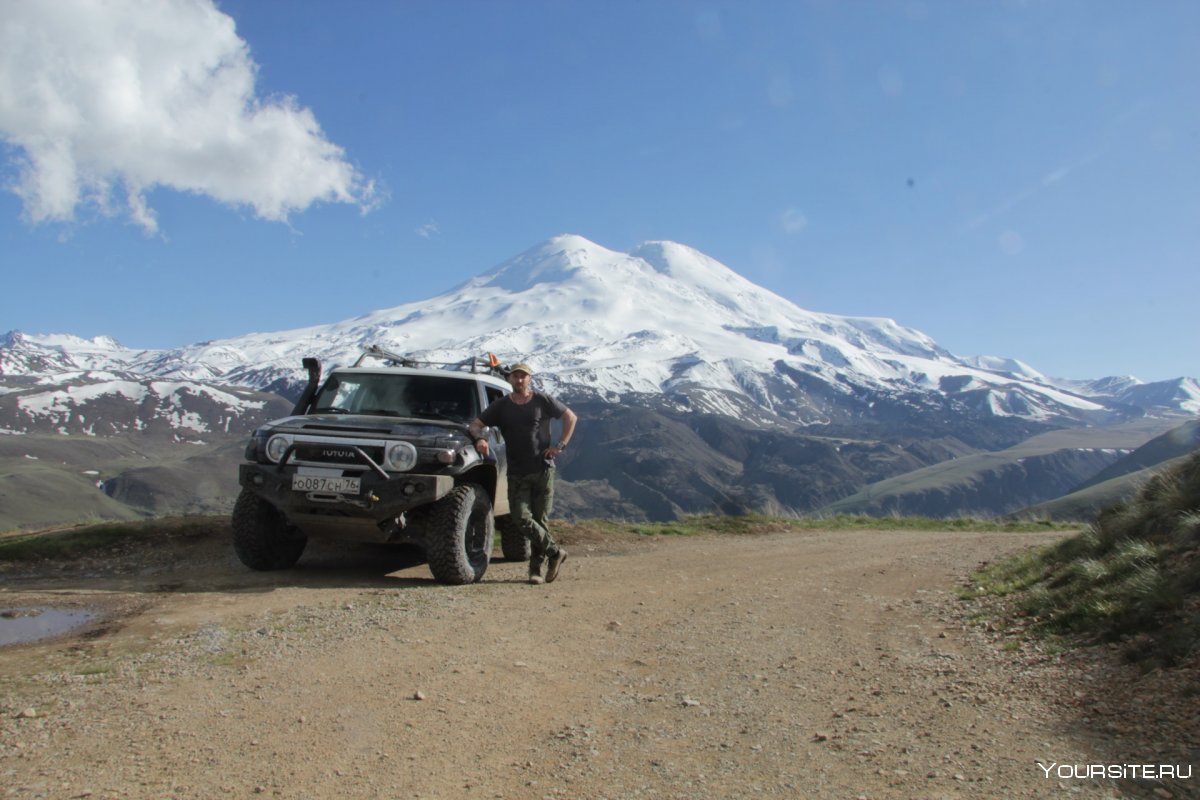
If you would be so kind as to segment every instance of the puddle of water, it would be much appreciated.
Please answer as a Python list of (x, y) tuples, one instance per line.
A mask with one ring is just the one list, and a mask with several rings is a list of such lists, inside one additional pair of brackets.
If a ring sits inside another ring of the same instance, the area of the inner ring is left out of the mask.
[(0, 646), (10, 645), (30, 642), (62, 634), (84, 625), (98, 617), (98, 612), (86, 609), (23, 608), (0, 609)]

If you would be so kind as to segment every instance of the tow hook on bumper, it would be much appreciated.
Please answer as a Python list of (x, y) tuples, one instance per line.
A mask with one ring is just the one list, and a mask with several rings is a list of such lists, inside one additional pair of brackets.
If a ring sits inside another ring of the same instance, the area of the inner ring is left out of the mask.
[(344, 503), (368, 510), (381, 501), (380, 497), (372, 492), (365, 498), (352, 498), (343, 494), (331, 493), (308, 492), (304, 495), (308, 501), (315, 503), (339, 504)]

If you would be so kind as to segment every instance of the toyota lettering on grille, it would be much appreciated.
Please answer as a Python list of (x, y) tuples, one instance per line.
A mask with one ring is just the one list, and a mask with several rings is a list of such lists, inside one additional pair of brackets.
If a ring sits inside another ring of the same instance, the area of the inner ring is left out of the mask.
[(321, 452), (321, 457), (326, 458), (345, 459), (354, 458), (356, 454), (354, 450), (334, 449), (323, 449)]

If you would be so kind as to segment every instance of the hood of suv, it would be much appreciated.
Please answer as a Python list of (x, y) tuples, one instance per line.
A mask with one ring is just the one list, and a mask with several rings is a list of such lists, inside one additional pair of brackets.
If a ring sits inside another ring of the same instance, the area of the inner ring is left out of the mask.
[(436, 420), (390, 417), (374, 415), (315, 414), (290, 417), (274, 421), (270, 427), (276, 432), (347, 435), (355, 434), (394, 437), (416, 437), (443, 434), (449, 429), (457, 431), (467, 431), (467, 424), (451, 420)]

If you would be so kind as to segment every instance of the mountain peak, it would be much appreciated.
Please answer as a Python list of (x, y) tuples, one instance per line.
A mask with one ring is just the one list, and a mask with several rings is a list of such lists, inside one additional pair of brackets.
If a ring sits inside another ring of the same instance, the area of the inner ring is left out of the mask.
[(467, 283), (468, 287), (487, 287), (503, 289), (513, 292), (522, 292), (538, 285), (566, 283), (577, 277), (580, 272), (600, 268), (605, 263), (622, 258), (622, 254), (607, 249), (581, 236), (573, 234), (560, 234), (519, 254)]
[(560, 234), (514, 257), (466, 284), (469, 288), (506, 290), (513, 293), (522, 293), (532, 289), (568, 288), (597, 294), (592, 299), (602, 307), (608, 294), (626, 295), (633, 291), (648, 296), (664, 292), (668, 296), (692, 303), (699, 301), (710, 307), (720, 307), (733, 312), (746, 311), (748, 306), (761, 310), (787, 301), (749, 281), (725, 265), (686, 245), (664, 240), (644, 242), (627, 253), (609, 249), (577, 234)]
[(530, 249), (506, 263), (531, 259), (555, 262), (576, 267), (585, 266), (592, 262), (609, 260), (616, 257), (622, 257), (624, 254), (606, 248), (580, 235), (566, 233), (557, 235)]
[(668, 241), (647, 241), (631, 251), (630, 256), (646, 263), (658, 273), (668, 277), (727, 309), (745, 311), (775, 306), (781, 303), (791, 304), (768, 290), (755, 284), (720, 262), (686, 245)]

